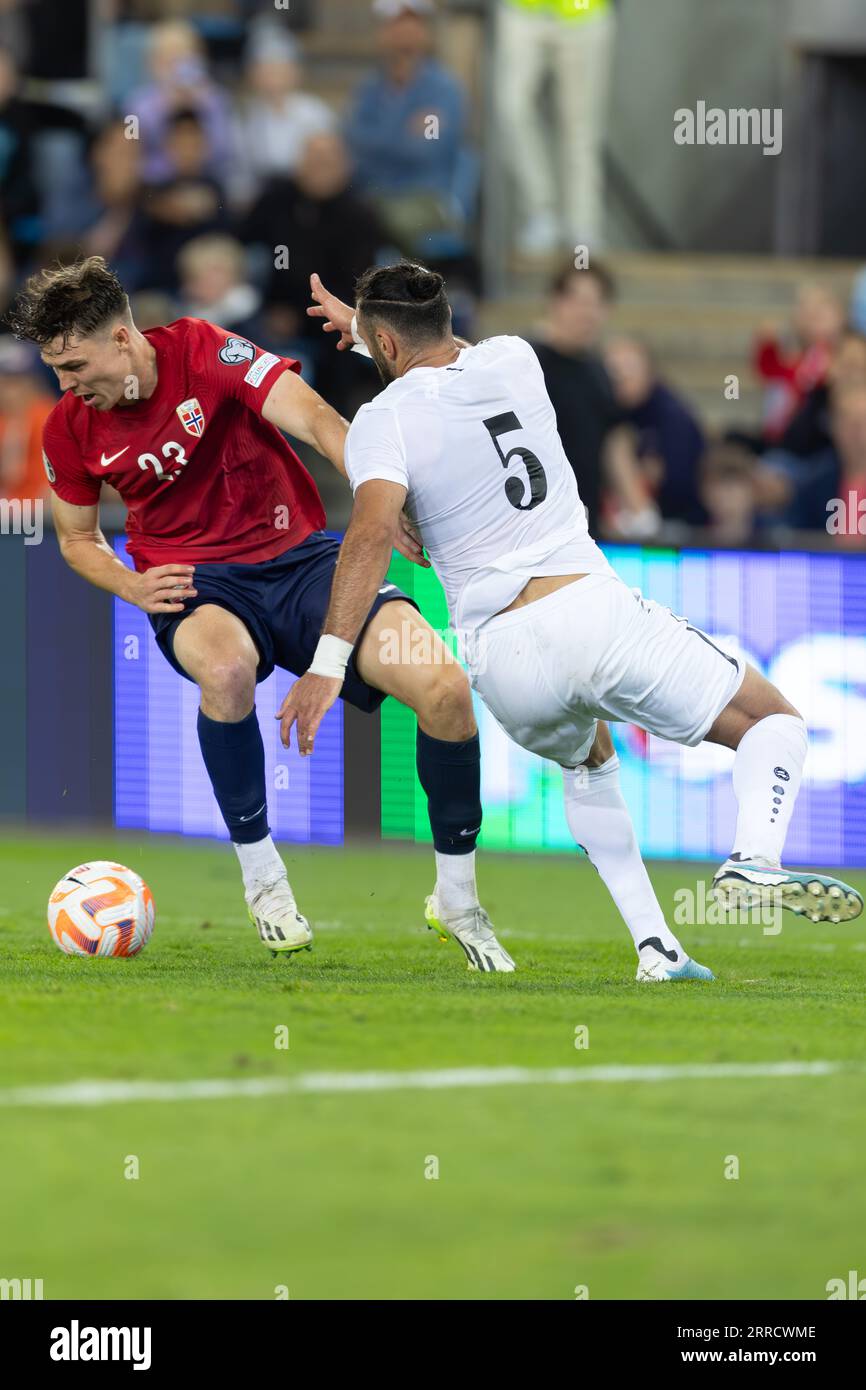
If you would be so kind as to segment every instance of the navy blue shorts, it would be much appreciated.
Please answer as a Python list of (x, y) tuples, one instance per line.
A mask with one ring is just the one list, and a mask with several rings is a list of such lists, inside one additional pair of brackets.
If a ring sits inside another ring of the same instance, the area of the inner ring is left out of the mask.
[[(211, 603), (227, 609), (243, 621), (259, 651), (258, 683), (266, 679), (277, 665), (300, 677), (309, 667), (324, 625), (340, 542), (318, 531), (299, 545), (270, 560), (254, 563), (196, 564), (193, 583), (198, 595), (187, 601), (184, 614), (158, 613), (149, 615), (160, 650), (173, 667), (187, 679), (191, 679), (175, 657), (173, 647), (176, 628), (196, 607)], [(384, 693), (366, 684), (357, 671), (354, 652), (349, 661), (340, 698), (366, 712), (375, 711), (386, 697)], [(377, 595), (367, 619), (367, 624), (383, 604), (402, 598), (416, 608), (416, 602), (394, 585), (385, 583)]]

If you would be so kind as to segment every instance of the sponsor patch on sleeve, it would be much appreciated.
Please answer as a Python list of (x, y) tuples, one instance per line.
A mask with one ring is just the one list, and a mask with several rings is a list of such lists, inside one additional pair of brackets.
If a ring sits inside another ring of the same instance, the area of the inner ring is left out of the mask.
[(244, 381), (254, 387), (258, 387), (264, 378), (274, 365), (281, 361), (280, 357), (272, 353), (263, 353), (253, 364), (245, 374)]
[(52, 484), (56, 483), (56, 474), (46, 453), (43, 449), (42, 453), (42, 457), (45, 470), (48, 480)]

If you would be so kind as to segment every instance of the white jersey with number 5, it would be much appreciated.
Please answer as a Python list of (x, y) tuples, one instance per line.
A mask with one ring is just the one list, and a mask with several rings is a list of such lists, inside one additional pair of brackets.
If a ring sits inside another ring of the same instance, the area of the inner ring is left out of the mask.
[(463, 350), (453, 365), (440, 368), (414, 368), (358, 411), (347, 438), (346, 465), (353, 490), (372, 478), (393, 481), (407, 487), (406, 511), (419, 530), (427, 552), (445, 590), (451, 621), (456, 628), (471, 632), (512, 602), (533, 575), (613, 572), (589, 534), (574, 475), (564, 451), (538, 359), (530, 345), (519, 337), (500, 335)]

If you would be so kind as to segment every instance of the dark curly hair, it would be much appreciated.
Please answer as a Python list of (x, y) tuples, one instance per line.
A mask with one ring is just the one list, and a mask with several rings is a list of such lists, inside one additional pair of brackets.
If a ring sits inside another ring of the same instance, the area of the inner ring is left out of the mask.
[(419, 343), (439, 340), (448, 333), (450, 326), (450, 308), (442, 276), (412, 262), (404, 261), (395, 265), (367, 270), (356, 282), (356, 307), (358, 315), (380, 323), (411, 342)]
[(33, 342), (42, 349), (61, 335), (63, 351), (72, 336), (87, 337), (99, 331), (117, 319), (129, 316), (129, 301), (122, 285), (103, 257), (92, 256), (67, 265), (58, 264), (40, 271), (30, 277), (14, 301), (6, 320), (15, 337)]

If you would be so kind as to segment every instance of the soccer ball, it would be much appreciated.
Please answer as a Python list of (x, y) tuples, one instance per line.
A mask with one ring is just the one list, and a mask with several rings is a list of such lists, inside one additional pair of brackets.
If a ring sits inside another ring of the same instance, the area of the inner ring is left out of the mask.
[(121, 864), (108, 861), (93, 861), (72, 869), (57, 884), (50, 897), (48, 905), (48, 927), (57, 946), (66, 954), (130, 957), (140, 952), (150, 938), (154, 923), (154, 905), (151, 891), (139, 876)]

